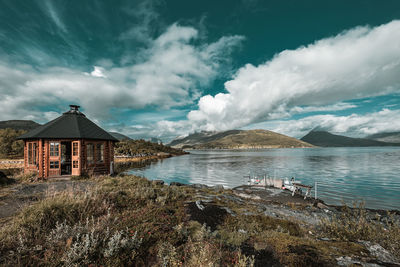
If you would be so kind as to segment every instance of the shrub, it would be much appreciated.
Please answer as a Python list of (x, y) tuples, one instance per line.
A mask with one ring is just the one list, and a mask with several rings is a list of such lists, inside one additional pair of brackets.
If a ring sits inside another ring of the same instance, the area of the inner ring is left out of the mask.
[(203, 225), (200, 229), (195, 232), (193, 236), (188, 238), (188, 241), (185, 245), (185, 255), (184, 253), (185, 263), (189, 266), (220, 266), (222, 258), (222, 254), (221, 247), (214, 240), (214, 236), (206, 226), (207, 225)]
[(343, 211), (329, 219), (323, 219), (321, 222), (322, 231), (329, 236), (345, 241), (356, 241), (361, 240), (374, 242), (379, 244), (390, 251), (399, 258), (400, 254), (400, 221), (395, 219), (395, 215), (388, 213), (383, 220), (381, 216), (377, 215), (375, 219), (367, 218), (367, 214), (363, 203), (358, 204), (354, 204), (353, 209), (346, 206), (343, 207)]
[(23, 157), (24, 142), (21, 140), (16, 140), (16, 138), (26, 132), (27, 131), (20, 130), (16, 130), (9, 128), (5, 129), (0, 129), (0, 157), (4, 157), (17, 158)]
[(155, 155), (160, 152), (162, 152), (177, 155), (181, 155), (187, 153), (180, 149), (175, 149), (165, 145), (151, 142), (140, 139), (141, 140), (131, 140), (123, 141), (116, 143), (115, 148), (115, 155), (122, 155), (135, 157), (139, 157)]

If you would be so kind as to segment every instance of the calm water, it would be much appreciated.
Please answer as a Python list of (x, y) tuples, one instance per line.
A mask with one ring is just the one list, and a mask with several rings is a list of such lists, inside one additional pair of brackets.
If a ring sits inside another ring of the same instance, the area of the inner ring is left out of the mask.
[(246, 183), (244, 175), (262, 175), (266, 173), (272, 176), (289, 178), (294, 176), (303, 183), (313, 185), (316, 180), (318, 184), (318, 197), (331, 204), (339, 204), (343, 201), (351, 205), (353, 201), (363, 200), (368, 208), (389, 209), (400, 209), (400, 148), (395, 147), (371, 148), (324, 148), (302, 149), (277, 149), (246, 151), (236, 151), (232, 150), (222, 151), (191, 151), (191, 154), (157, 161), (141, 167), (130, 170), (129, 173), (146, 177), (150, 179), (161, 179), (168, 183), (174, 181), (184, 183), (200, 183), (210, 185), (222, 185), (226, 187), (234, 187)]

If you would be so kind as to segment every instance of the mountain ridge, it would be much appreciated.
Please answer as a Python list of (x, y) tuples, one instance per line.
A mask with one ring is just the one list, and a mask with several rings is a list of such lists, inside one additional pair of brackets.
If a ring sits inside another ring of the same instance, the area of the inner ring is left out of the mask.
[(0, 129), (4, 129), (9, 128), (16, 130), (24, 130), (28, 131), (33, 129), (39, 126), (41, 126), (42, 125), (31, 120), (7, 120), (5, 121), (0, 121)]

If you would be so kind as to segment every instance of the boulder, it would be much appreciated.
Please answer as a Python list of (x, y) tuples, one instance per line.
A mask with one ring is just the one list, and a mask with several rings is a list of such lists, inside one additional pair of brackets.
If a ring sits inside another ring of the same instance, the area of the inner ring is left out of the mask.
[(193, 184), (189, 186), (191, 186), (191, 187), (199, 189), (208, 188), (208, 186), (203, 184)]
[(156, 185), (164, 185), (164, 181), (162, 180), (153, 180), (152, 183)]
[(328, 207), (324, 204), (320, 202), (318, 204), (317, 202), (317, 207), (321, 209), (328, 209)]
[(185, 184), (178, 182), (172, 182), (171, 181), (170, 186), (184, 186)]
[(216, 186), (212, 186), (212, 189), (215, 191), (220, 192), (224, 190), (224, 186), (222, 185), (214, 185)]
[(396, 257), (380, 245), (378, 244), (374, 244), (368, 241), (361, 241), (360, 243), (364, 244), (364, 245), (373, 256), (374, 256), (380, 261), (392, 264), (398, 264)]
[(251, 194), (254, 192), (250, 189), (246, 189), (243, 191), (247, 194)]

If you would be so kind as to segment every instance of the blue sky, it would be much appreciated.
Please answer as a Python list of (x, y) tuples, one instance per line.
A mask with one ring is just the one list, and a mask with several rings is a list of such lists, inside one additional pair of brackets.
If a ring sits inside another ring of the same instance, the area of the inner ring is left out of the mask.
[(40, 0), (34, 1), (2, 0), (0, 7), (0, 120), (30, 119), (43, 123), (58, 116), (68, 108), (68, 104), (79, 104), (86, 115), (108, 130), (116, 131), (138, 138), (158, 137), (166, 141), (195, 131), (263, 128), (298, 137), (317, 127), (341, 134), (360, 136), (387, 131), (400, 131), (400, 24), (400, 1), (310, 1), (281, 0), (277, 1), (239, 0), (223, 1), (110, 1)]

